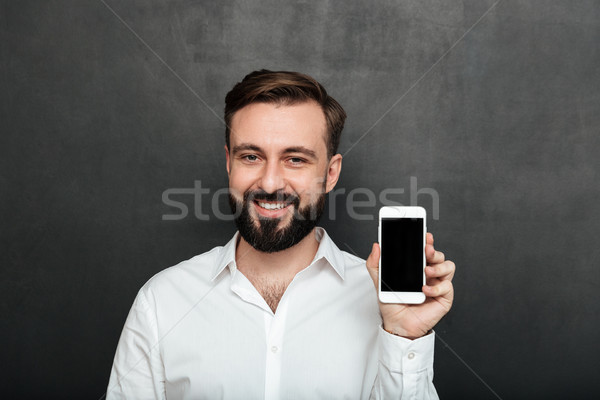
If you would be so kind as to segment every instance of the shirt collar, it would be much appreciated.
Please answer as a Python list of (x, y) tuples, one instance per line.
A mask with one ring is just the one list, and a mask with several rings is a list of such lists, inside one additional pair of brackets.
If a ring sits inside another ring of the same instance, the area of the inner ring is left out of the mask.
[[(345, 276), (345, 266), (342, 252), (335, 244), (323, 228), (317, 226), (315, 233), (316, 238), (319, 243), (319, 247), (311, 265), (323, 258), (336, 272), (343, 280)], [(232, 274), (236, 268), (235, 257), (236, 246), (240, 232), (236, 232), (232, 239), (224, 246), (220, 250), (212, 275), (211, 280), (215, 280), (225, 268), (229, 267)]]
[(233, 237), (226, 245), (221, 248), (215, 264), (211, 278), (211, 281), (215, 280), (220, 274), (224, 269), (225, 267), (229, 266), (230, 268), (230, 272), (234, 272), (231, 269), (236, 269), (235, 256), (236, 247), (239, 235), (239, 232), (236, 232)]
[(316, 254), (313, 263), (323, 258), (327, 261), (330, 266), (335, 270), (343, 280), (345, 276), (345, 266), (342, 252), (335, 244), (324, 229), (318, 226), (315, 231), (316, 239), (320, 243)]

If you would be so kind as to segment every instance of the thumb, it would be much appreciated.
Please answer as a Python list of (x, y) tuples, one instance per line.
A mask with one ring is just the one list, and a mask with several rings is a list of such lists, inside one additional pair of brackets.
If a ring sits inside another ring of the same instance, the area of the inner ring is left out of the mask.
[(374, 283), (376, 288), (378, 287), (378, 276), (379, 266), (380, 248), (378, 243), (374, 243), (370, 254), (366, 261), (367, 269)]

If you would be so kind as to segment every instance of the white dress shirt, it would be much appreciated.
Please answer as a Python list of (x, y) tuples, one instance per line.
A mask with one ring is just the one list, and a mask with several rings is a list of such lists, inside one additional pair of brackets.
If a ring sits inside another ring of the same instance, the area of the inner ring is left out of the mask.
[(141, 288), (128, 315), (117, 349), (107, 391), (107, 399), (380, 399), (437, 399), (433, 378), (434, 333), (413, 341), (387, 333), (382, 328), (375, 288), (363, 260), (340, 250), (321, 227), (316, 232), (319, 248), (311, 264), (297, 274), (287, 288), (274, 314), (253, 284), (236, 268), (235, 253), (238, 232), (224, 247), (218, 247), (158, 273)]

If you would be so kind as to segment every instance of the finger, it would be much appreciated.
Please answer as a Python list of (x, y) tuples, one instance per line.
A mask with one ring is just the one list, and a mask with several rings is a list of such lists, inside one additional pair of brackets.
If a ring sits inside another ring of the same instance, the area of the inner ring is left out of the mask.
[(428, 259), (433, 256), (434, 252), (435, 254), (434, 241), (433, 234), (427, 231), (426, 235), (426, 239), (425, 250), (426, 258)]
[(378, 274), (379, 266), (380, 248), (378, 243), (374, 243), (370, 254), (366, 261), (367, 269), (376, 287), (378, 287)]
[(441, 263), (428, 266), (425, 268), (426, 278), (438, 278), (441, 280), (452, 280), (455, 272), (455, 264), (451, 261), (445, 261)]
[(438, 251), (433, 248), (433, 246), (427, 245), (425, 249), (426, 258), (427, 262), (428, 265), (437, 264), (439, 264), (445, 261), (445, 256), (443, 252)]
[(434, 278), (428, 285), (423, 285), (422, 289), (424, 293), (427, 297), (446, 297), (450, 296), (453, 291), (453, 286), (450, 280), (445, 280), (441, 281)]
[(379, 244), (377, 243), (373, 243), (371, 252), (369, 256), (366, 261), (367, 267), (367, 268), (372, 269), (377, 269), (378, 271), (379, 265), (379, 261), (380, 251)]
[(433, 245), (434, 241), (433, 233), (427, 232), (426, 237), (426, 241), (425, 252), (426, 260), (428, 265), (437, 264), (441, 263), (445, 261), (445, 256), (442, 252), (436, 251)]

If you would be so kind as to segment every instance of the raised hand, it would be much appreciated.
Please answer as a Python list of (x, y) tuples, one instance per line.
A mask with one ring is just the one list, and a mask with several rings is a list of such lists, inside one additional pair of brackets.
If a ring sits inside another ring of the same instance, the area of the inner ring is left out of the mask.
[[(397, 335), (412, 339), (420, 337), (428, 333), (451, 308), (454, 295), (452, 281), (455, 271), (455, 264), (451, 261), (446, 261), (443, 253), (434, 249), (432, 233), (427, 233), (425, 252), (427, 264), (425, 268), (426, 282), (422, 289), (427, 298), (423, 304), (389, 304), (379, 303), (380, 310), (382, 315), (384, 329)], [(380, 248), (378, 244), (374, 243), (370, 254), (366, 262), (367, 268), (377, 291), (378, 289), (378, 281)]]

